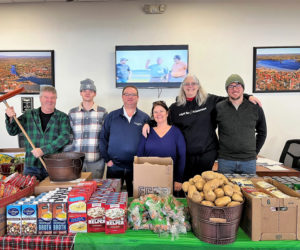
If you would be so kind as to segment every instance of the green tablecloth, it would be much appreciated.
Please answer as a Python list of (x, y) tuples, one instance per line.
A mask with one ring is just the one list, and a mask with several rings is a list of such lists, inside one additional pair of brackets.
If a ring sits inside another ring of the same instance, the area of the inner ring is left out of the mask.
[(250, 238), (246, 235), (242, 229), (239, 229), (237, 239), (234, 243), (226, 245), (215, 245), (203, 242), (197, 238), (190, 232), (186, 235), (180, 235), (178, 239), (172, 240), (171, 236), (159, 236), (151, 231), (147, 230), (143, 231), (139, 231), (127, 230), (125, 234), (120, 234), (110, 235), (103, 233), (89, 233), (85, 234), (81, 233), (77, 234), (75, 238), (75, 250), (107, 249), (120, 249), (124, 250), (126, 249), (130, 250), (134, 249), (151, 250), (157, 249), (161, 250), (174, 249), (182, 250), (187, 249), (207, 249), (207, 250), (224, 248), (231, 249), (284, 249), (288, 250), (292, 249), (300, 249), (300, 241), (261, 241), (255, 242), (250, 240)]

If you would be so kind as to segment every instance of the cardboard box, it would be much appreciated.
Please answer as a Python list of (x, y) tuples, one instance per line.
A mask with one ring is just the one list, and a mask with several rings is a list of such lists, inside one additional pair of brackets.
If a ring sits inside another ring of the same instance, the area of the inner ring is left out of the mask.
[(50, 178), (48, 177), (36, 186), (34, 191), (35, 195), (37, 195), (41, 193), (50, 191), (60, 187), (64, 188), (68, 187), (72, 187), (76, 185), (81, 181), (91, 180), (92, 178), (92, 173), (90, 172), (82, 172), (80, 178), (76, 180), (65, 182), (54, 182), (50, 181)]
[[(243, 192), (246, 199), (244, 206), (244, 209), (241, 224), (242, 229), (250, 236), (252, 241), (269, 240), (296, 240), (300, 239), (300, 195), (296, 192), (283, 184), (271, 179), (263, 179), (266, 181), (277, 187), (281, 191), (293, 197), (289, 198), (270, 198), (266, 197), (262, 198), (257, 198), (253, 197), (247, 193)], [(256, 184), (257, 179), (250, 179)]]
[(154, 193), (160, 190), (172, 193), (173, 191), (173, 161), (171, 157), (162, 158), (160, 157), (134, 157), (133, 182), (133, 196), (136, 198), (142, 195), (145, 195), (150, 193)]

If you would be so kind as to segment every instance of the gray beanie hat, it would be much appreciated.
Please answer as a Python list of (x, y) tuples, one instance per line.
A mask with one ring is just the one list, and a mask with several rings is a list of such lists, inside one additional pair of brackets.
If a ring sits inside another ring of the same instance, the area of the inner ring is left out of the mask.
[(233, 74), (229, 76), (226, 81), (225, 86), (226, 91), (228, 87), (231, 83), (240, 83), (242, 85), (243, 89), (245, 88), (243, 79), (237, 74)]
[(94, 85), (94, 81), (91, 81), (93, 80), (87, 78), (87, 79), (80, 81), (80, 92), (84, 90), (91, 90), (95, 92), (96, 92), (96, 86)]

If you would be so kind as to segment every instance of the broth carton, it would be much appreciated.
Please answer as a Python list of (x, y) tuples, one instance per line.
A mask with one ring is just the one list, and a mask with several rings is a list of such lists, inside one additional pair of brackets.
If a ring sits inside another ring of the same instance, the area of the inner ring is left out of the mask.
[(16, 236), (17, 235), (21, 235), (21, 217), (22, 207), (22, 203), (12, 203), (14, 204), (7, 205), (6, 209), (7, 227), (7, 234)]
[(52, 218), (53, 220), (52, 213), (52, 204), (53, 200), (49, 199), (48, 201), (47, 198), (38, 202), (38, 234), (45, 234), (47, 235), (52, 234)]
[(67, 212), (67, 199), (63, 199), (59, 198), (55, 200), (54, 199), (52, 211), (53, 211), (53, 234), (63, 235), (68, 233), (68, 229)]
[(37, 234), (37, 206), (38, 202), (32, 201), (28, 201), (30, 202), (25, 202), (22, 206), (22, 235), (30, 235)]

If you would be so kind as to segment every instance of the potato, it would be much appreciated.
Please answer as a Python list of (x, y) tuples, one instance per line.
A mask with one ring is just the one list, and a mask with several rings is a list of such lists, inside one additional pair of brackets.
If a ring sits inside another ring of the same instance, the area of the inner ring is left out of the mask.
[(213, 190), (219, 187), (220, 181), (219, 183), (219, 179), (215, 179), (211, 180), (205, 183), (203, 189), (204, 192), (206, 192), (210, 190)]
[(194, 192), (192, 196), (192, 200), (195, 202), (200, 203), (203, 199), (203, 198), (200, 193), (201, 192), (195, 191)]
[(231, 202), (231, 198), (229, 196), (226, 196), (218, 198), (215, 200), (215, 205), (219, 207), (223, 207), (228, 205), (226, 204), (228, 204)]
[(213, 202), (216, 198), (216, 194), (211, 190), (207, 191), (209, 192), (204, 192), (204, 194), (205, 200)]
[(229, 182), (229, 180), (227, 179), (228, 178), (223, 175), (224, 174), (219, 173), (216, 173), (218, 179), (219, 179), (223, 182), (219, 185), (228, 184)]
[(201, 195), (203, 199), (205, 198), (204, 193), (205, 192), (200, 192), (200, 196)]
[(232, 201), (226, 205), (228, 206), (226, 207), (231, 207), (236, 206), (242, 204), (240, 202), (236, 201)]
[(194, 185), (190, 185), (188, 189), (188, 197), (192, 199), (193, 193), (198, 190), (196, 188)]
[(232, 196), (232, 200), (236, 201), (243, 202), (243, 197), (236, 193), (235, 192)]
[(182, 184), (182, 189), (184, 192), (188, 192), (189, 184), (190, 186), (189, 181), (188, 183), (187, 181)]
[(204, 199), (201, 203), (202, 205), (209, 206), (215, 206), (213, 202), (205, 200)]
[(235, 190), (233, 194), (237, 194), (241, 196), (242, 198), (243, 196), (244, 195), (240, 192), (235, 192)]
[(198, 180), (195, 184), (195, 185), (197, 189), (197, 190), (202, 191), (203, 189), (203, 187), (205, 183), (206, 182), (202, 179), (203, 180)]
[(214, 190), (214, 194), (215, 193), (217, 198), (223, 197), (224, 196), (224, 192), (222, 188), (217, 188)]
[(190, 185), (194, 185), (194, 182), (192, 177), (191, 179), (190, 177), (189, 182)]
[(225, 185), (223, 189), (224, 189), (225, 196), (226, 195), (231, 197), (233, 194), (233, 187), (231, 185), (227, 184), (228, 185)]
[(206, 171), (202, 172), (201, 176), (207, 181), (217, 178), (217, 176), (215, 172), (211, 171)]
[(201, 176), (202, 175), (196, 175), (192, 178), (194, 182), (195, 183), (200, 180), (204, 180), (203, 179)]
[(236, 184), (234, 184), (233, 187), (234, 192), (241, 192), (241, 190), (240, 186), (239, 186)]

